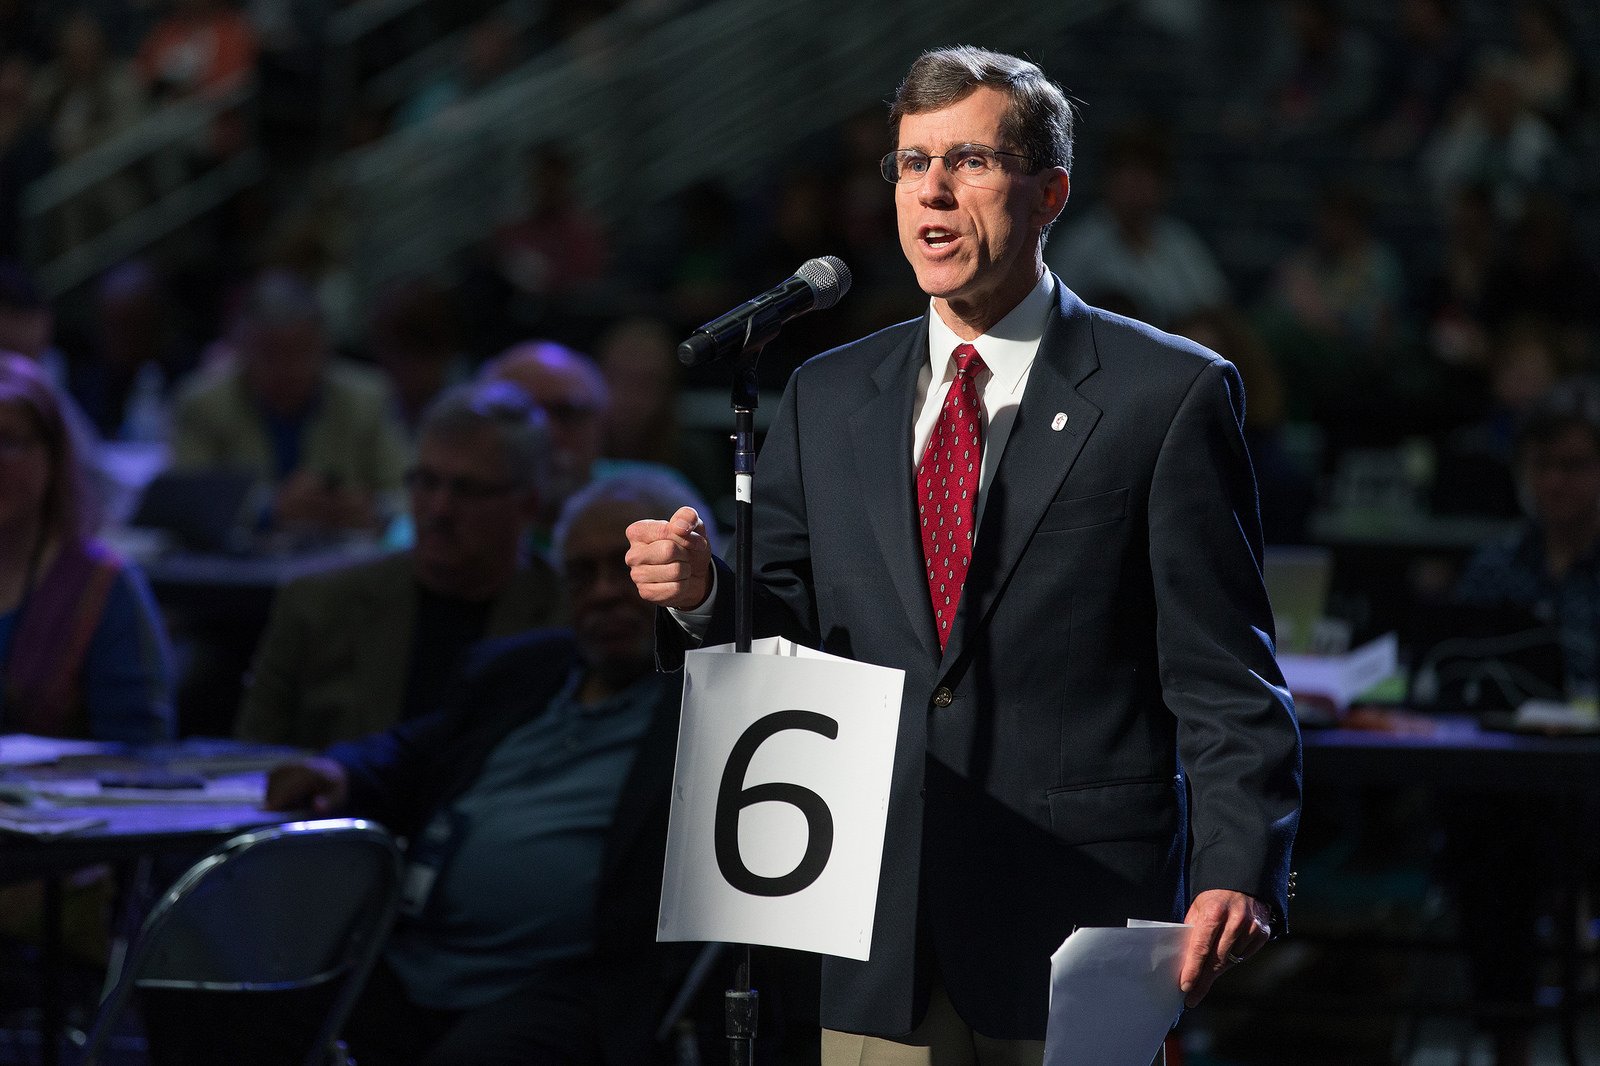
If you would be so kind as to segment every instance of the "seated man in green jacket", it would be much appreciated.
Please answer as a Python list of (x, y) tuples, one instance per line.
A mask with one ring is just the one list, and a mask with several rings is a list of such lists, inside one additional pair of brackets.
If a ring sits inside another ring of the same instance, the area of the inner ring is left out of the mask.
[(502, 381), (457, 386), (436, 400), (423, 417), (415, 463), (405, 475), (416, 542), (408, 551), (292, 582), (279, 591), (246, 688), (235, 732), (248, 739), (314, 748), (377, 731), (437, 706), (453, 668), (471, 643), (559, 621), (560, 599), (556, 575), (545, 561), (527, 550), (527, 530), (537, 516), (544, 490), (548, 441), (543, 414), (520, 389)]
[(292, 274), (269, 271), (256, 282), (227, 344), (228, 356), (199, 371), (181, 387), (174, 408), (171, 445), (174, 465), (181, 469), (226, 468), (254, 472), (272, 491), (263, 515), (263, 526), (301, 531), (377, 530), (397, 506), (407, 451), (391, 388), (380, 372), (332, 357), (316, 293)]

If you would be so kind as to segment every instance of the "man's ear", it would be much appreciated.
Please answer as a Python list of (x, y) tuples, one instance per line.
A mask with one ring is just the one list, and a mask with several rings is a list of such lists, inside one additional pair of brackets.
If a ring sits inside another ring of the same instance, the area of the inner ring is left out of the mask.
[(1067, 170), (1062, 167), (1052, 167), (1042, 172), (1037, 176), (1039, 180), (1035, 224), (1040, 230), (1056, 221), (1063, 211), (1070, 193), (1070, 180)]

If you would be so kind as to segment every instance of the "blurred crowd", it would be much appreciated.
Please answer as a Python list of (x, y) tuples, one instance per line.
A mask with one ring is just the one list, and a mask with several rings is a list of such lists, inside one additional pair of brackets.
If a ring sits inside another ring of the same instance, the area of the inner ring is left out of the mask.
[[(223, 112), (194, 152), (215, 157), (253, 146), (286, 160), (294, 101), (331, 85), (316, 34), (329, 12), (294, 0), (105, 0), (56, 6), (6, 0), (0, 21), (0, 346), (40, 364), (61, 394), (106, 521), (125, 521), (134, 509), (124, 470), (98, 457), (126, 441), (151, 445), (172, 468), (245, 467), (262, 482), (248, 530), (257, 538), (359, 534), (410, 544), (404, 480), (424, 410), (444, 389), (488, 374), (516, 380), (542, 408), (558, 450), (544, 519), (598, 467), (646, 461), (676, 470), (716, 504), (726, 498), (724, 430), (685, 403), (682, 390), (721, 385), (716, 372), (687, 379), (672, 350), (687, 331), (825, 253), (851, 264), (855, 289), (839, 310), (794, 321), (762, 362), (763, 385), (777, 387), (800, 358), (919, 311), (925, 302), (904, 266), (876, 160), (886, 147), (881, 107), (873, 104), (798, 149), (759, 187), (706, 178), (669, 197), (648, 232), (624, 231), (584, 193), (582, 158), (558, 141), (535, 141), (511, 210), (444, 269), (395, 273), (371, 298), (358, 297), (342, 257), (339, 207), (294, 184), (306, 171), (289, 166), (194, 222), (191, 236), (141, 249), (70, 292), (45, 293), (23, 234), (22, 190), (172, 102), (255, 84), (262, 100), (254, 114)], [(1242, 69), (1210, 80), (1204, 120), (1135, 93), (1098, 124), (1093, 90), (1104, 71), (1081, 71), (1086, 98), (1073, 199), (1046, 248), (1047, 263), (1085, 299), (1197, 339), (1240, 365), (1269, 542), (1306, 542), (1318, 513), (1362, 502), (1347, 490), (1385, 452), (1404, 493), (1373, 497), (1435, 515), (1519, 516), (1513, 437), (1520, 415), (1560, 380), (1597, 370), (1600, 271), (1588, 237), (1600, 231), (1600, 30), (1591, 14), (1559, 0), (1361, 5), (1334, 0), (1230, 1), (1204, 6), (1220, 27), (1256, 26), (1254, 39), (1217, 45), (1215, 29), (1144, 3), (1111, 13), (1110, 41), (1167, 43), (1182, 66), (1236, 56)], [(549, 48), (604, 23), (617, 3), (457, 6), (447, 27), (455, 49), (380, 106), (368, 95), (338, 125), (345, 146), (440, 121)], [(153, 191), (127, 172), (88, 187), (49, 220), (54, 242), (130, 212)], [(1257, 241), (1241, 252), (1238, 226), (1261, 215)], [(538, 367), (533, 381), (504, 368)]]
[[(0, 664), (5, 728), (148, 740), (179, 730), (172, 696), (193, 650), (170, 651), (162, 614), (125, 532), (153, 478), (218, 471), (242, 476), (248, 488), (223, 540), (178, 545), (262, 556), (359, 542), (384, 555), (277, 595), (234, 724), (244, 736), (320, 748), (414, 718), (437, 704), (470, 644), (566, 619), (559, 573), (545, 560), (566, 502), (608, 477), (668, 478), (729, 523), (726, 425), (693, 401), (724, 386), (722, 371), (684, 371), (674, 347), (691, 330), (826, 253), (849, 263), (855, 285), (840, 309), (795, 320), (762, 359), (762, 386), (776, 390), (799, 360), (926, 308), (902, 256), (878, 160), (889, 147), (881, 101), (785, 152), (760, 184), (710, 177), (664, 196), (647, 227), (626, 227), (591, 196), (574, 146), (535, 137), (504, 215), (443, 268), (397, 269), (370, 298), (352, 281), (344, 207), (319, 184), (309, 160), (443, 122), (543, 55), (634, 9), (684, 10), (662, 0), (418, 3), (356, 55), (329, 48), (327, 26), (362, 0), (0, 0), (0, 538)], [(1600, 17), (1582, 0), (1219, 0), (1119, 5), (1083, 32), (1107, 47), (1040, 41), (1037, 57), (1084, 97), (1074, 194), (1046, 249), (1047, 264), (1085, 300), (1200, 341), (1240, 367), (1268, 543), (1315, 541), (1319, 515), (1381, 506), (1387, 520), (1463, 516), (1535, 523), (1517, 535), (1519, 595), (1600, 601), (1591, 573), (1600, 536), (1600, 415), (1589, 398), (1570, 440), (1526, 429), (1600, 367)], [(41, 280), (44, 254), (67, 253), (211, 166), (249, 151), (262, 154), (266, 176), (167, 237), (137, 248), (85, 283), (54, 292)], [(221, 101), (248, 88), (250, 106), (219, 106), (187, 149), (85, 184), (45, 217), (28, 213), (27, 190), (185, 101)], [(1153, 49), (1197, 96), (1184, 100), (1136, 73)], [(417, 72), (380, 95), (347, 90), (405, 58)], [(411, 61), (433, 37), (452, 43), (428, 65)], [(1593, 609), (1580, 618), (1592, 653)]]

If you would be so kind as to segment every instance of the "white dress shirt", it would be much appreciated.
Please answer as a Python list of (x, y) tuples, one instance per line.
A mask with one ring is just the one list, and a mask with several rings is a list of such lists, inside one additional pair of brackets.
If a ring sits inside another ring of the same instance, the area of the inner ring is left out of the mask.
[[(987, 490), (1006, 445), (1045, 328), (1054, 305), (1055, 278), (1047, 271), (1025, 298), (987, 332), (969, 342), (961, 340), (944, 322), (929, 301), (928, 359), (918, 376), (918, 391), (923, 398), (913, 425), (913, 446), (910, 459), (913, 478), (955, 375), (953, 352), (960, 344), (971, 343), (987, 367), (977, 382), (985, 429), (973, 541), (981, 532), (982, 516)], [(717, 592), (716, 574), (712, 571), (712, 589), (703, 604), (691, 610), (668, 609), (689, 635), (701, 640), (709, 627)]]

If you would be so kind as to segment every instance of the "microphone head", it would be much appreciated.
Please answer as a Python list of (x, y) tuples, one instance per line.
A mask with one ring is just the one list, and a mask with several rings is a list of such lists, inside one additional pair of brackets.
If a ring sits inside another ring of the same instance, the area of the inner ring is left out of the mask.
[(813, 310), (831, 309), (849, 289), (852, 281), (851, 271), (843, 261), (833, 256), (823, 256), (808, 260), (800, 266), (794, 275), (805, 281), (814, 296)]

